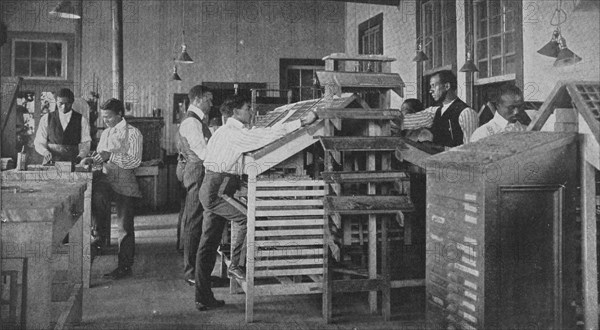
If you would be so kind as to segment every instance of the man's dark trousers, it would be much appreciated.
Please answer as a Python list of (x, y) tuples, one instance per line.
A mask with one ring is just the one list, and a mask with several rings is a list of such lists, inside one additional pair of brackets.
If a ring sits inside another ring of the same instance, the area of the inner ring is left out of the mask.
[(202, 162), (191, 162), (187, 161), (183, 171), (183, 183), (186, 190), (186, 197), (184, 211), (182, 220), (184, 224), (183, 240), (184, 254), (184, 273), (186, 279), (195, 279), (195, 269), (198, 262), (197, 255), (202, 230), (203, 218), (203, 208), (199, 198), (199, 192), (204, 176), (204, 167)]
[(242, 266), (244, 262), (243, 257), (245, 246), (247, 223), (246, 213), (245, 215), (221, 197), (224, 195), (233, 196), (239, 185), (239, 179), (237, 176), (223, 173), (218, 173), (207, 171), (200, 190), (200, 200), (204, 207), (204, 219), (198, 254), (198, 259), (196, 277), (196, 302), (204, 303), (208, 303), (215, 299), (211, 289), (211, 274), (215, 264), (217, 251), (222, 235), (224, 227), (228, 221), (236, 222), (239, 226), (239, 230), (236, 242), (232, 242), (231, 255), (231, 266)]

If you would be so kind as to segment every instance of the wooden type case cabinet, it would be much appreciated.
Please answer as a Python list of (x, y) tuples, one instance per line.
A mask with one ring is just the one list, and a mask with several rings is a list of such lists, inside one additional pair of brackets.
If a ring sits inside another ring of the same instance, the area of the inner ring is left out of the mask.
[(576, 200), (578, 146), (576, 133), (522, 132), (497, 135), (430, 157), (427, 161), (427, 251), (426, 260), (427, 322), (430, 327), (448, 329), (567, 329), (575, 327), (575, 311), (571, 305), (575, 301), (576, 257), (574, 200)]

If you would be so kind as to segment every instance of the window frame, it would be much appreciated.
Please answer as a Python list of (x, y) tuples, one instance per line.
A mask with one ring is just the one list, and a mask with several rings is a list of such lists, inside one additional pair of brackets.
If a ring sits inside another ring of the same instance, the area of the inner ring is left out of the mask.
[[(62, 47), (61, 52), (61, 75), (57, 77), (51, 76), (32, 76), (34, 75), (20, 76), (25, 79), (32, 80), (52, 80), (67, 81), (69, 72), (69, 63), (68, 59), (69, 45), (68, 41), (63, 39), (41, 39), (21, 37), (16, 37), (11, 40), (11, 75), (15, 77), (16, 67), (16, 44), (19, 42), (25, 42), (30, 44), (35, 43), (42, 43), (46, 44), (53, 43), (61, 44)], [(45, 62), (47, 72), (48, 62), (47, 52)], [(31, 52), (28, 59), (31, 64), (32, 59)], [(31, 66), (29, 72), (31, 75)]]
[[(309, 100), (302, 98), (302, 90), (309, 88), (312, 90), (313, 97), (308, 99), (320, 98), (322, 93), (320, 89), (315, 89), (312, 85), (308, 87), (302, 85), (302, 72), (303, 70), (307, 71), (311, 69), (313, 78), (316, 74), (316, 71), (324, 70), (324, 66), (306, 65), (290, 65), (286, 67), (287, 85), (287, 89), (292, 90), (292, 101), (295, 102)], [(289, 78), (290, 77), (289, 72), (291, 70), (300, 70), (299, 79), (299, 86), (293, 86)], [(300, 98), (296, 100), (294, 97), (294, 90), (299, 90), (297, 95)]]
[[(500, 13), (494, 17), (491, 16), (490, 0), (473, 0), (472, 28), (473, 34), (473, 59), (475, 64), (480, 70), (474, 74), (474, 85), (483, 85), (493, 83), (509, 81), (519, 81), (518, 77), (522, 77), (523, 46), (522, 39), (522, 26), (521, 22), (522, 12), (522, 6), (521, 2), (510, 0), (492, 0), (496, 3), (499, 1), (500, 5)], [(484, 77), (480, 77), (482, 57), (480, 57), (479, 47), (479, 43), (486, 40), (486, 55), (485, 62), (487, 66), (487, 75)], [(512, 12), (513, 21), (511, 30), (506, 30), (507, 24), (507, 16), (506, 3), (511, 3), (513, 14)], [(500, 37), (500, 46), (499, 55), (492, 55), (491, 48), (491, 39)], [(514, 51), (505, 54), (506, 41), (505, 36), (511, 32), (514, 46)], [(514, 72), (506, 72), (506, 57), (514, 57)], [(491, 23), (494, 18), (500, 19), (500, 28), (498, 32), (491, 34)], [(500, 74), (493, 75), (492, 61), (500, 59), (501, 64)], [(486, 6), (486, 18), (481, 18), (479, 14), (479, 9), (483, 2)], [(480, 37), (480, 21), (485, 21), (485, 25), (486, 29), (485, 36)]]
[[(357, 36), (358, 40), (358, 54), (365, 55), (384, 55), (384, 44), (383, 31), (384, 27), (383, 22), (383, 13), (379, 13), (363, 22), (358, 25), (358, 32)], [(381, 63), (374, 63), (375, 67), (370, 67), (370, 63), (361, 62), (359, 65), (359, 71), (364, 72), (369, 71), (378, 72), (382, 71)], [(367, 46), (365, 49), (365, 37), (367, 41)], [(374, 41), (371, 45), (370, 40)], [(369, 38), (373, 36), (373, 39)]]
[[(427, 61), (420, 63), (423, 78), (441, 70), (450, 70), (456, 73), (457, 63), (457, 42), (456, 9), (456, 2), (444, 0), (422, 0), (418, 3), (419, 7), (419, 12), (417, 16), (418, 34), (421, 38), (422, 49), (429, 58)], [(438, 51), (438, 47), (434, 41), (436, 37), (441, 37), (441, 45), (439, 50), (441, 53), (441, 63), (436, 63), (436, 59), (434, 53)], [(436, 29), (434, 16), (436, 8), (440, 8), (440, 17), (442, 21)], [(427, 21), (426, 7), (432, 6), (432, 18), (431, 23)], [(444, 37), (447, 33), (452, 38), (446, 41)], [(441, 15), (444, 13), (451, 13), (450, 17)], [(452, 10), (448, 10), (447, 6), (451, 6)], [(435, 6), (436, 2), (440, 7)], [(428, 51), (430, 46), (432, 51)]]

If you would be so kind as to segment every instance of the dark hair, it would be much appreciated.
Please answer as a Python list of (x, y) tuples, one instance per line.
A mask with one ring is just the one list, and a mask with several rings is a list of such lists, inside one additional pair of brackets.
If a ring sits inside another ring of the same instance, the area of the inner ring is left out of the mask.
[(456, 90), (457, 86), (457, 78), (455, 74), (450, 70), (442, 70), (437, 72), (436, 72), (430, 77), (438, 76), (441, 84), (444, 84), (449, 83), (450, 85), (450, 89), (452, 90)]
[(105, 110), (109, 110), (114, 112), (122, 116), (124, 115), (124, 111), (125, 109), (123, 104), (120, 100), (113, 98), (111, 98), (104, 102), (100, 107), (100, 109)]
[(403, 104), (407, 104), (410, 107), (411, 111), (410, 113), (420, 112), (420, 111), (424, 110), (424, 107), (422, 103), (417, 99), (413, 98), (409, 98), (404, 100)]
[(234, 109), (241, 109), (244, 105), (245, 104), (250, 104), (250, 100), (246, 97), (239, 95), (234, 95), (236, 96), (231, 96), (226, 99), (223, 103), (220, 108), (220, 111), (223, 116), (229, 117), (233, 116), (233, 113)]
[(497, 95), (494, 100), (496, 104), (500, 104), (502, 96), (517, 96), (522, 97), (522, 92), (519, 87), (511, 83), (506, 83), (501, 85), (499, 89), (499, 93), (497, 93)]
[(207, 92), (210, 92), (207, 88), (201, 85), (194, 85), (190, 90), (188, 94), (188, 96), (190, 103), (194, 101), (196, 97), (200, 98), (204, 96)]
[(71, 101), (69, 102), (72, 103), (74, 102), (74, 94), (70, 89), (66, 88), (61, 88), (56, 94), (56, 98), (60, 98), (59, 97), (63, 98), (67, 98)]

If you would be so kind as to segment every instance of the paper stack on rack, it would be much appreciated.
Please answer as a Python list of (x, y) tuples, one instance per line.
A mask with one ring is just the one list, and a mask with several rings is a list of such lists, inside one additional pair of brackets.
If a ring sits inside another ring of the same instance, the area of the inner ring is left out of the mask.
[(0, 158), (0, 168), (2, 171), (12, 169), (16, 166), (15, 165), (14, 161), (12, 158), (6, 157), (8, 158)]

